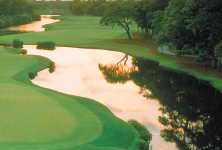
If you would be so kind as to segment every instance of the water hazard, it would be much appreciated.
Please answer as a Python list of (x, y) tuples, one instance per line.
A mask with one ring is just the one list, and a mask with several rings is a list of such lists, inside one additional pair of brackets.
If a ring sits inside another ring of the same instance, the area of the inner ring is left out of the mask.
[(35, 21), (29, 24), (22, 25), (10, 27), (9, 26), (8, 30), (13, 31), (29, 32), (41, 32), (45, 31), (44, 25), (55, 23), (61, 21), (58, 19), (51, 18), (54, 16), (59, 16), (57, 15), (41, 15), (41, 20), (39, 21)]
[[(185, 150), (218, 150), (222, 149), (222, 122), (221, 120), (222, 94), (211, 86), (208, 82), (198, 80), (190, 76), (183, 73), (170, 70), (159, 66), (158, 63), (147, 60), (129, 57), (128, 61), (124, 62), (119, 61), (124, 58), (125, 54), (117, 52), (102, 50), (95, 50), (61, 47), (57, 47), (55, 51), (50, 51), (38, 50), (33, 46), (25, 46), (29, 54), (39, 55), (47, 57), (56, 63), (56, 70), (52, 75), (46, 70), (39, 72), (37, 77), (33, 81), (35, 84), (68, 94), (86, 97), (97, 100), (105, 105), (117, 116), (124, 120), (135, 119), (146, 125), (153, 135), (153, 139), (152, 144), (153, 150), (175, 150), (177, 145), (178, 149)], [(31, 23), (29, 26), (32, 27)]]

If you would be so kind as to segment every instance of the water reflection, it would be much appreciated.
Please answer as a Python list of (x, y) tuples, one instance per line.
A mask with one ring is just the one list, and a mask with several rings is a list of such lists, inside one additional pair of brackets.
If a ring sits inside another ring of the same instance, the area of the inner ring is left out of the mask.
[(29, 32), (41, 32), (45, 31), (44, 25), (50, 24), (54, 23), (59, 22), (59, 19), (54, 19), (51, 17), (55, 16), (59, 16), (57, 15), (41, 15), (41, 20), (39, 21), (35, 21), (29, 24), (22, 25), (10, 27), (7, 29), (13, 31)]
[[(151, 97), (159, 100), (162, 105), (160, 109), (162, 113), (158, 120), (167, 128), (162, 129), (161, 134), (164, 139), (171, 142), (175, 142), (178, 148), (182, 150), (222, 150), (222, 144), (221, 140), (222, 136), (222, 125), (221, 116), (222, 112), (221, 108), (222, 104), (222, 94), (218, 91), (210, 86), (207, 82), (198, 80), (190, 76), (183, 73), (171, 71), (159, 66), (158, 63), (146, 60), (140, 59), (134, 59), (133, 63), (135, 68), (134, 71), (126, 72), (120, 74), (127, 74), (126, 78), (122, 80), (126, 83), (126, 79), (131, 80), (140, 87), (144, 97), (150, 98)], [(109, 70), (110, 65), (105, 65), (105, 67), (101, 68), (104, 75), (107, 79), (110, 76), (109, 80), (113, 80), (112, 82), (119, 81), (118, 76), (111, 76), (105, 71)]]
[[(138, 93), (141, 92), (141, 88), (132, 81), (127, 81), (123, 83), (125, 84), (117, 83), (115, 84), (107, 82), (103, 74), (99, 69), (98, 64), (114, 64), (120, 60), (124, 55), (124, 54), (116, 52), (101, 50), (92, 50), (73, 48), (57, 47), (55, 51), (36, 50), (35, 46), (25, 46), (29, 54), (39, 55), (47, 57), (54, 61), (56, 65), (56, 70), (53, 74), (49, 74), (47, 70), (40, 72), (33, 82), (38, 85), (65, 93), (91, 98), (97, 100), (102, 103), (109, 107), (112, 112), (117, 116), (125, 120), (135, 119), (141, 122), (149, 128), (153, 135), (153, 150), (176, 150), (175, 145), (164, 141), (160, 136), (160, 131), (164, 127), (159, 123), (158, 118), (162, 113), (158, 110), (160, 106), (158, 101), (152, 100), (149, 101), (142, 95)], [(127, 63), (128, 68), (133, 67), (131, 61), (131, 57)]]

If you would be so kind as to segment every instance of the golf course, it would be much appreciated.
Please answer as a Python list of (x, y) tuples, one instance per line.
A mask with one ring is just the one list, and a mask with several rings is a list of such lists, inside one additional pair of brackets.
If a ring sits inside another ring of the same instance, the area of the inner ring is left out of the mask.
[[(1, 75), (1, 89), (3, 94), (0, 97), (2, 105), (1, 113), (2, 117), (9, 116), (11, 119), (0, 125), (2, 135), (0, 146), (6, 150), (13, 148), (16, 150), (36, 150), (41, 149), (52, 150), (56, 149), (69, 150), (103, 150), (104, 148), (107, 150), (135, 150), (139, 148), (139, 137), (137, 132), (131, 126), (114, 116), (111, 111), (101, 104), (97, 102), (82, 97), (67, 95), (34, 85), (30, 80), (30, 74), (34, 74), (40, 71), (50, 67), (51, 61), (45, 57), (20, 55), (21, 49), (9, 48), (1, 48), (1, 65), (4, 71)], [(163, 56), (154, 55), (146, 46), (136, 43), (136, 41), (123, 41), (126, 37), (121, 28), (116, 27), (114, 28), (99, 25), (99, 17), (79, 16), (54, 16), (61, 21), (56, 21), (44, 26), (47, 31), (41, 32), (31, 32), (1, 36), (0, 43), (3, 45), (10, 45), (14, 39), (22, 40), (27, 45), (34, 45), (38, 42), (51, 41), (55, 42), (57, 46), (74, 47), (97, 49), (107, 49), (113, 51), (118, 51), (126, 53), (132, 56), (146, 58), (157, 61), (162, 65), (170, 68), (187, 72), (187, 70), (177, 65), (176, 61)], [(189, 72), (204, 78), (212, 78), (195, 72), (192, 72)], [(213, 77), (212, 81), (218, 80)], [(168, 146), (174, 149), (174, 146)]]
[(222, 149), (221, 109), (222, 102), (222, 1), (218, 0), (213, 1), (201, 0), (107, 0), (0, 0), (0, 111), (0, 150), (218, 150)]

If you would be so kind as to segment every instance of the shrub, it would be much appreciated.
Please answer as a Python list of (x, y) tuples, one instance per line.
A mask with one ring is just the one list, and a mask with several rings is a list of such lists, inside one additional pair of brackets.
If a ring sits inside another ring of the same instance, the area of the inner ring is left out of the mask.
[(32, 79), (34, 79), (37, 75), (37, 73), (35, 72), (30, 72), (29, 74), (29, 78)]
[(140, 137), (139, 145), (140, 149), (141, 150), (149, 150), (149, 146), (152, 139), (152, 134), (147, 130), (145, 126), (139, 123), (139, 122), (135, 120), (132, 120), (128, 121), (128, 123), (129, 124), (133, 127), (135, 128), (138, 133)]
[(139, 150), (149, 150), (149, 143), (143, 140), (140, 140), (139, 143)]
[(23, 41), (16, 39), (14, 40), (13, 41), (13, 47), (16, 48), (23, 48)]
[(27, 53), (27, 50), (25, 49), (21, 49), (20, 53), (24, 55), (28, 54)]
[(56, 67), (55, 68), (55, 63), (54, 62), (50, 62), (49, 68), (49, 72), (52, 73), (54, 72)]
[(152, 137), (151, 133), (147, 130), (145, 126), (139, 123), (139, 122), (135, 120), (131, 120), (127, 122), (136, 129), (140, 136), (140, 138), (144, 140), (145, 141), (151, 141)]
[(49, 42), (38, 42), (37, 45), (37, 49), (41, 49), (50, 50), (54, 50), (55, 48), (55, 44), (56, 46), (55, 42), (47, 41)]

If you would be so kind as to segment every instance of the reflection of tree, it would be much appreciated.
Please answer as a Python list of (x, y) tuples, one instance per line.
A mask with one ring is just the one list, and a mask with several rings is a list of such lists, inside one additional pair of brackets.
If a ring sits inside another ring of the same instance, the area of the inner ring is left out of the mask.
[(99, 68), (100, 70), (103, 74), (106, 80), (110, 83), (124, 83), (128, 81), (130, 77), (130, 72), (136, 71), (134, 67), (129, 67), (127, 64), (128, 59), (128, 55), (126, 54), (122, 59), (115, 64), (109, 64), (107, 65), (99, 64)]
[(99, 64), (99, 68), (100, 70), (103, 74), (106, 80), (110, 83), (125, 83), (128, 79), (129, 81), (128, 68), (127, 71), (123, 65), (115, 65), (109, 64), (111, 65), (105, 65)]
[(203, 130), (203, 122), (201, 121), (190, 121), (184, 116), (180, 114), (176, 111), (175, 110), (173, 111), (168, 110), (168, 108), (163, 106), (161, 109), (161, 110), (163, 114), (160, 118), (159, 116), (159, 121), (166, 127), (165, 129), (161, 131), (161, 136), (167, 141), (176, 143), (178, 148), (179, 148), (182, 150), (191, 150), (189, 149), (195, 150), (197, 149), (195, 145), (192, 142), (194, 138), (195, 140), (195, 135), (202, 134)]
[(163, 115), (159, 118), (160, 122), (166, 127), (160, 134), (167, 140), (176, 143), (178, 147), (182, 150), (211, 150), (222, 149), (221, 137), (222, 137), (221, 127), (222, 123), (219, 118), (222, 113), (220, 109), (222, 105), (221, 98), (222, 100), (222, 94), (207, 83), (203, 81), (198, 80), (188, 75), (181, 72), (175, 72), (159, 66), (154, 62), (149, 61), (145, 60), (137, 59), (134, 63), (138, 68), (136, 72), (132, 73), (131, 77), (137, 85), (143, 88), (145, 87), (151, 91), (154, 97), (159, 99), (161, 104), (164, 106), (160, 109)]
[[(128, 80), (133, 80), (137, 85), (141, 87), (141, 93), (146, 97), (153, 97), (160, 100), (162, 106), (160, 109), (163, 115), (159, 117), (160, 122), (166, 127), (160, 134), (168, 141), (176, 143), (178, 147), (182, 150), (222, 150), (222, 123), (221, 119), (222, 109), (221, 110), (222, 102), (222, 94), (218, 91), (210, 86), (207, 82), (201, 81), (181, 72), (172, 71), (165, 68), (159, 66), (158, 63), (146, 60), (140, 59), (134, 59), (133, 63), (133, 67), (138, 69), (131, 70), (127, 72), (121, 73), (121, 77), (125, 79), (124, 82)], [(114, 66), (112, 70), (108, 70), (103, 74), (107, 74), (106, 79), (113, 80), (108, 74), (113, 74), (111, 73), (116, 71)], [(118, 78), (118, 74), (115, 74), (115, 78)], [(148, 90), (152, 92), (151, 95)]]
[(125, 66), (127, 62), (129, 57), (128, 54), (124, 54), (126, 55), (116, 64), (118, 65), (122, 63), (124, 60), (124, 64)]

